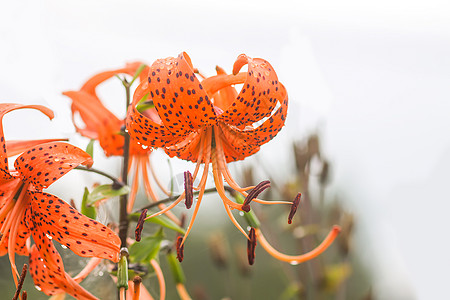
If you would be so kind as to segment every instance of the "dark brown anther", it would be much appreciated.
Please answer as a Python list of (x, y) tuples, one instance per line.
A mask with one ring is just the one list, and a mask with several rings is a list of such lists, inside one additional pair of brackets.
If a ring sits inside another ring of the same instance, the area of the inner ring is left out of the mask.
[(191, 208), (193, 201), (193, 178), (190, 172), (189, 171), (185, 171), (187, 172), (184, 172), (184, 177), (185, 197), (185, 204), (187, 209)]
[(255, 254), (255, 250), (257, 242), (256, 239), (255, 229), (252, 227), (249, 233), (249, 238), (247, 241), (247, 250), (249, 266), (254, 264)]
[(296, 212), (300, 202), (301, 197), (301, 193), (298, 193), (293, 202), (291, 206), (291, 209), (288, 218), (288, 224), (290, 224), (292, 223), (292, 219), (294, 216)]
[(181, 262), (183, 261), (184, 255), (183, 250), (184, 252), (184, 243), (183, 245), (181, 244), (183, 239), (183, 237), (182, 236), (178, 236), (176, 244), (177, 256), (178, 261)]
[(13, 298), (13, 300), (17, 300), (19, 297), (27, 272), (28, 265), (26, 264), (24, 264), (19, 280), (15, 294)]
[(261, 193), (266, 189), (270, 187), (270, 181), (266, 180), (261, 182), (257, 185), (249, 192), (242, 205), (242, 210), (246, 212), (249, 212), (250, 210), (250, 203), (253, 199), (257, 198), (260, 193)]
[(146, 216), (147, 216), (147, 209), (144, 209), (141, 214), (137, 222), (136, 228), (135, 231), (135, 238), (138, 243), (141, 239), (141, 235), (143, 228)]

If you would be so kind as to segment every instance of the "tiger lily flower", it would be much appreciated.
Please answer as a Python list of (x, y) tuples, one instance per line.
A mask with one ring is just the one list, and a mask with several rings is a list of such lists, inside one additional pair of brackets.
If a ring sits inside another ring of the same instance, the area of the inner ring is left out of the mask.
[[(86, 81), (79, 91), (67, 91), (62, 94), (68, 97), (72, 100), (71, 110), (73, 122), (77, 132), (88, 138), (98, 140), (106, 156), (123, 156), (124, 137), (121, 133), (121, 129), (124, 124), (124, 120), (119, 118), (106, 108), (96, 93), (96, 89), (100, 84), (117, 75), (124, 74), (134, 76), (142, 63), (137, 62), (128, 64), (123, 68), (102, 72), (95, 75)], [(160, 199), (155, 192), (151, 180), (152, 177), (162, 192), (169, 196), (171, 195), (164, 187), (158, 179), (150, 162), (149, 155), (153, 149), (146, 149), (131, 139), (129, 153), (129, 172), (133, 177), (127, 210), (129, 214), (132, 210), (139, 185), (139, 174), (142, 172), (143, 182), (148, 199), (152, 201), (156, 202)], [(85, 127), (78, 126), (75, 117), (78, 113), (85, 124)], [(148, 71), (148, 66), (140, 73), (140, 78), (146, 80), (146, 74)], [(169, 212), (167, 216), (177, 223), (180, 221), (173, 215)], [(166, 207), (161, 204), (160, 208)], [(151, 109), (147, 112), (151, 113)]]
[[(181, 243), (177, 243), (180, 254), (184, 242), (192, 227), (204, 193), (210, 164), (211, 164), (215, 185), (227, 213), (233, 224), (250, 240), (249, 236), (232, 215), (232, 209), (248, 212), (252, 201), (264, 204), (293, 204), (285, 201), (265, 201), (257, 198), (258, 194), (270, 185), (266, 180), (258, 185), (242, 188), (232, 177), (226, 163), (242, 160), (260, 150), (260, 146), (274, 138), (284, 125), (288, 106), (288, 96), (285, 87), (279, 82), (276, 74), (269, 62), (259, 58), (251, 58), (243, 54), (238, 57), (233, 67), (233, 74), (228, 76), (222, 68), (216, 67), (217, 75), (200, 81), (197, 77), (190, 58), (185, 52), (174, 58), (158, 59), (150, 68), (147, 80), (141, 82), (134, 94), (133, 102), (129, 110), (126, 123), (130, 136), (143, 145), (163, 148), (169, 156), (176, 157), (197, 163), (190, 183), (197, 177), (200, 165), (205, 164), (198, 188), (199, 194), (192, 218)], [(153, 101), (157, 114), (149, 117), (138, 110), (137, 106), (143, 98)], [(228, 198), (225, 192), (223, 178), (230, 187), (247, 198), (242, 205)], [(174, 207), (188, 195), (186, 190), (176, 201), (166, 208), (148, 217), (159, 215)], [(244, 84), (239, 94), (234, 88), (234, 84)], [(248, 72), (239, 72), (244, 65), (248, 65)], [(260, 241), (262, 236), (259, 230), (255, 235)], [(329, 240), (334, 240), (334, 233)]]
[[(118, 262), (120, 241), (119, 237), (111, 230), (97, 221), (85, 217), (64, 201), (55, 196), (42, 191), (68, 172), (80, 164), (92, 165), (92, 158), (82, 150), (67, 143), (61, 142), (51, 142), (35, 145), (24, 152), (14, 161), (14, 169), (10, 170), (8, 166), (8, 152), (3, 133), (2, 119), (5, 114), (18, 109), (30, 108), (38, 110), (53, 119), (53, 112), (45, 107), (38, 105), (24, 105), (4, 103), (0, 105), (0, 237), (0, 255), (8, 254), (11, 264), (14, 279), (17, 285), (18, 272), (15, 263), (15, 254), (39, 256), (47, 271), (32, 274), (35, 282), (51, 283), (51, 279), (46, 272), (55, 272), (59, 274), (65, 274), (61, 258), (54, 248), (51, 240), (53, 239), (70, 249), (79, 256), (105, 258), (114, 262)], [(63, 276), (58, 279), (66, 283), (62, 288), (67, 288), (68, 293), (74, 292), (68, 286), (78, 289), (82, 288), (66, 281), (68, 277)], [(30, 235), (33, 239), (38, 255), (30, 246)], [(95, 296), (87, 299), (95, 299)]]

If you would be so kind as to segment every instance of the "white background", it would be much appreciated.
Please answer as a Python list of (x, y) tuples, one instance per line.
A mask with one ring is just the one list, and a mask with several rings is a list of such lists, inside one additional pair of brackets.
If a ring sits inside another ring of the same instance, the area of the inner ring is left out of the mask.
[[(373, 269), (374, 291), (379, 299), (448, 299), (448, 271), (450, 267), (448, 232), (450, 206), (448, 193), (450, 158), (450, 11), (447, 1), (323, 1), (296, 2), (292, 1), (230, 1), (219, 3), (208, 1), (168, 1), (158, 4), (151, 1), (3, 1), (0, 13), (0, 102), (45, 103), (57, 112), (55, 122), (49, 122), (36, 113), (18, 112), (5, 118), (6, 138), (55, 137), (75, 136), (71, 124), (65, 120), (70, 116), (68, 101), (61, 95), (61, 91), (79, 88), (84, 80), (98, 71), (119, 67), (128, 61), (141, 60), (149, 63), (158, 58), (176, 55), (182, 51), (188, 52), (194, 64), (207, 74), (212, 75), (216, 64), (230, 70), (235, 58), (241, 53), (267, 59), (277, 71), (280, 80), (287, 88), (291, 102), (286, 126), (275, 140), (262, 148), (275, 172), (276, 166), (292, 158), (284, 144), (294, 138), (299, 139), (313, 132), (321, 133), (323, 149), (332, 162), (334, 187), (349, 202), (345, 205), (356, 214), (359, 227), (357, 233), (358, 251), (365, 262)], [(122, 111), (119, 102), (110, 104), (116, 112)]]

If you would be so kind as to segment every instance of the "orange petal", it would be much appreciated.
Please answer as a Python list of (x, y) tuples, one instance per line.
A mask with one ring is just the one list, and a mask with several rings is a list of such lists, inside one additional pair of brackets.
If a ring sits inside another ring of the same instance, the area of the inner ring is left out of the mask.
[(93, 161), (89, 154), (78, 148), (67, 143), (59, 142), (54, 142), (43, 144), (29, 150), (18, 157), (14, 163), (16, 170), (20, 173), (23, 180), (32, 183), (36, 188), (41, 189), (46, 188), (58, 179), (80, 164), (92, 165)]
[[(227, 162), (241, 160), (259, 151), (259, 147), (274, 138), (284, 125), (287, 113), (288, 103), (287, 93), (284, 93), (285, 97), (281, 105), (273, 115), (272, 115), (259, 126), (250, 130), (248, 126), (242, 130), (234, 126), (230, 126), (219, 122), (223, 144), (224, 152)], [(284, 86), (280, 84), (280, 90), (285, 91)]]
[(173, 146), (167, 147), (163, 150), (171, 157), (175, 156), (181, 159), (187, 160), (189, 161), (196, 162), (198, 158), (200, 149), (201, 134), (194, 132), (190, 133), (185, 139)]
[(114, 232), (102, 224), (83, 215), (65, 202), (57, 197), (46, 193), (38, 192), (30, 192), (32, 196), (31, 205), (31, 213), (34, 224), (42, 229), (42, 231), (60, 243), (66, 246), (79, 256), (88, 257), (96, 257), (108, 259), (114, 262), (119, 261), (120, 243), (120, 239)]
[[(30, 273), (38, 289), (47, 295), (53, 295), (65, 292), (78, 299), (89, 300), (98, 299), (83, 288), (70, 277), (63, 269), (60, 271), (56, 271), (45, 265), (35, 244), (31, 248), (29, 260)], [(53, 251), (60, 257), (53, 245), (51, 251)]]
[[(22, 212), (21, 216), (15, 216), (14, 218), (20, 222), (16, 231), (15, 244), (15, 252), (20, 255), (28, 256), (28, 251), (26, 246), (28, 238), (31, 234), (27, 226), (24, 221), (25, 219), (26, 212)], [(8, 182), (0, 186), (0, 210), (11, 201), (14, 196), (15, 191), (17, 191), (17, 184), (20, 184), (20, 179), (16, 179)], [(6, 231), (8, 232), (3, 232), (4, 235), (0, 244), (0, 257), (6, 254), (8, 249), (8, 245), (10, 230)], [(5, 221), (8, 210), (5, 215), (3, 212), (0, 216), (0, 229)]]
[(133, 102), (130, 106), (127, 116), (126, 125), (128, 132), (131, 137), (133, 142), (142, 144), (142, 145), (154, 147), (160, 147), (169, 146), (175, 144), (185, 136), (183, 135), (175, 135), (171, 132), (163, 125), (157, 123), (153, 120), (142, 114), (135, 108), (138, 103), (147, 92), (148, 86), (148, 82), (143, 81), (137, 88), (133, 97), (134, 98)]
[(288, 97), (286, 92), (284, 86), (280, 84), (280, 90), (284, 96), (280, 106), (275, 113), (266, 120), (259, 126), (253, 129), (248, 129), (240, 130), (236, 129), (234, 130), (239, 131), (246, 136), (246, 141), (249, 143), (255, 143), (259, 145), (265, 144), (269, 141), (274, 138), (284, 125), (287, 113), (288, 105)]
[(4, 137), (2, 119), (5, 114), (14, 110), (19, 109), (27, 108), (36, 109), (47, 115), (51, 120), (54, 116), (52, 110), (40, 105), (25, 105), (9, 103), (2, 103), (0, 106), (0, 181), (11, 178), (8, 171), (8, 165), (6, 143)]
[(112, 77), (119, 74), (127, 74), (133, 76), (140, 65), (140, 63), (130, 63), (124, 68), (102, 72), (97, 74), (89, 79), (82, 87), (81, 90), (86, 92), (92, 95), (96, 95), (95, 88), (100, 84)]
[[(123, 147), (124, 139), (119, 133), (123, 121), (119, 119), (102, 104), (98, 98), (83, 91), (76, 92), (74, 91), (70, 91), (68, 92), (62, 93), (72, 99), (72, 117), (74, 125), (79, 133), (87, 137), (99, 140), (101, 146), (107, 155), (121, 155), (121, 152), (117, 154), (117, 149)], [(84, 128), (78, 126), (74, 119), (74, 114), (78, 112), (85, 125)]]
[(23, 140), (6, 141), (6, 145), (7, 151), (9, 157), (20, 154), (26, 150), (32, 147), (45, 143), (53, 142), (58, 141), (66, 141), (69, 139), (44, 139), (40, 140)]
[(275, 72), (270, 64), (265, 60), (258, 58), (253, 59), (243, 54), (238, 57), (233, 68), (233, 74), (237, 74), (244, 65), (248, 64), (247, 78), (241, 91), (236, 99), (232, 104), (224, 113), (219, 116), (219, 119), (226, 123), (241, 127), (246, 125), (250, 125), (270, 115), (275, 107), (278, 101), (282, 101), (285, 97), (285, 90), (282, 89)]
[(178, 135), (183, 135), (193, 130), (209, 125), (215, 124), (216, 120), (216, 116), (213, 105), (194, 72), (189, 57), (186, 53), (182, 53), (176, 58), (171, 57), (157, 60), (150, 68), (148, 80), (149, 84), (148, 86), (149, 98), (153, 100), (157, 111), (162, 121), (171, 132)]

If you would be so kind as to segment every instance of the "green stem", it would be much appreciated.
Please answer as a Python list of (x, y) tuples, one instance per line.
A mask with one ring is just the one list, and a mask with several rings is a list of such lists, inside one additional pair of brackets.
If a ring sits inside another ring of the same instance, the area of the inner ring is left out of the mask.
[[(127, 210), (128, 198), (128, 194), (120, 196), (119, 226), (119, 237), (121, 241), (121, 247), (127, 247), (127, 242), (126, 242), (128, 234), (129, 223)], [(130, 138), (128, 133), (124, 129), (124, 136), (123, 157), (122, 180), (123, 184), (128, 185), (128, 176), (129, 154)], [(123, 84), (126, 90), (126, 108), (127, 110), (130, 103), (130, 85), (126, 79), (123, 79)]]
[(101, 175), (113, 181), (113, 186), (118, 189), (124, 186), (124, 184), (119, 180), (113, 176), (102, 171), (98, 170), (94, 168), (89, 168), (82, 166), (78, 166), (74, 168), (77, 170), (80, 170), (95, 173)]

